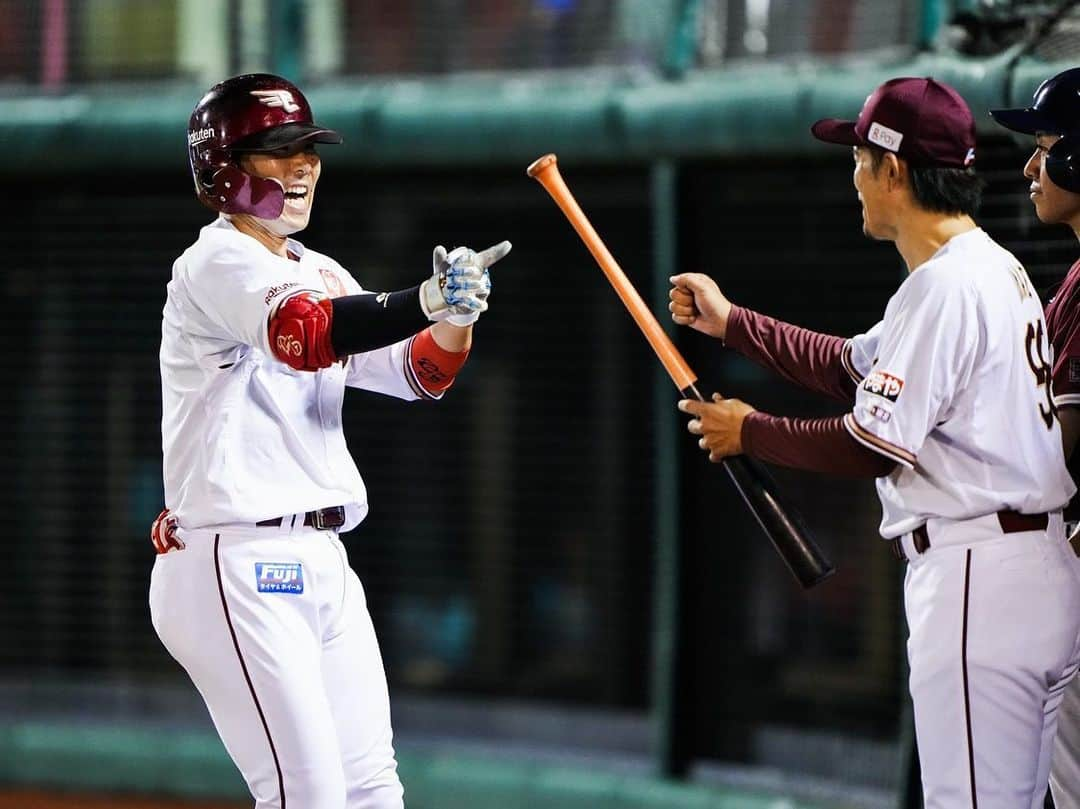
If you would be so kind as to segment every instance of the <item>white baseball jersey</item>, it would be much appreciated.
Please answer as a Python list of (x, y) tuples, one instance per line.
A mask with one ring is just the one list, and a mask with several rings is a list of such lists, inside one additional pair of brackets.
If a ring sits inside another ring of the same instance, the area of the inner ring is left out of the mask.
[[(929, 809), (978, 806), (982, 809), (1040, 809), (1048, 780), (1052, 745), (1062, 693), (1080, 663), (1080, 589), (1072, 572), (1060, 512), (1075, 490), (1063, 460), (1060, 428), (1050, 396), (1051, 358), (1041, 305), (1020, 262), (977, 228), (954, 237), (908, 277), (888, 303), (883, 321), (847, 343), (844, 363), (859, 385), (853, 412), (845, 417), (845, 426), (855, 439), (901, 464), (876, 484), (883, 507), (882, 536), (902, 537), (908, 562), (904, 588), (910, 685), (921, 764), (924, 805)], [(1030, 514), (1050, 513), (1045, 527), (1006, 531), (997, 513), (1006, 510)], [(917, 554), (911, 531), (925, 525), (930, 547)]]
[(412, 375), (406, 356), (409, 340), (356, 356), (315, 373), (296, 370), (275, 359), (268, 343), (267, 317), (282, 297), (307, 288), (335, 296), (363, 293), (361, 286), (337, 262), (289, 238), (288, 249), (298, 260), (278, 257), (222, 217), (202, 229), (198, 240), (175, 261), (164, 308), (160, 356), (163, 399), (162, 423), (165, 502), (183, 528), (241, 524), (333, 506), (346, 506), (345, 531), (362, 521), (368, 509), (365, 485), (346, 447), (340, 412), (346, 385), (406, 399), (430, 398)]
[[(344, 505), (346, 530), (356, 525), (368, 511), (365, 487), (344, 442), (341, 414), (345, 386), (360, 387), (405, 399), (430, 398), (412, 374), (408, 340), (312, 372), (295, 370), (273, 357), (267, 323), (278, 302), (302, 289), (338, 296), (364, 293), (359, 284), (333, 260), (289, 239), (290, 259), (281, 258), (222, 218), (201, 230), (199, 239), (175, 261), (163, 316), (161, 354), (165, 500), (178, 522), (170, 552), (157, 555), (149, 587), (151, 619), (161, 641), (194, 682), (227, 749), (260, 807), (363, 807), (402, 809), (402, 788), (396, 772), (386, 679), (361, 583), (350, 567), (337, 532), (305, 524), (304, 512)], [(255, 525), (280, 516), (280, 524)]]
[(844, 363), (859, 385), (854, 409), (844, 422), (854, 439), (902, 465), (892, 474), (876, 482), (884, 512), (880, 533), (890, 539), (935, 519), (963, 521), (1007, 509), (1030, 514), (1057, 511), (1076, 491), (1062, 457), (1060, 427), (1051, 402), (1050, 381), (1052, 359), (1041, 305), (1020, 262), (978, 228), (956, 236), (910, 274), (888, 303), (883, 321), (848, 342)]

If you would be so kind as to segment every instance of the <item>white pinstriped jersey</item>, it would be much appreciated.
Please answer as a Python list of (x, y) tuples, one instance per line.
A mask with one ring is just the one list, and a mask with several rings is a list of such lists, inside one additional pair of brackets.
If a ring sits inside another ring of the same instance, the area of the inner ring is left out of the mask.
[(364, 292), (360, 286), (338, 263), (290, 238), (287, 248), (298, 260), (280, 258), (221, 218), (201, 230), (198, 240), (175, 261), (164, 308), (160, 354), (163, 407), (162, 425), (165, 503), (183, 529), (246, 523), (338, 505), (346, 506), (346, 531), (361, 521), (368, 511), (366, 488), (345, 443), (341, 414), (345, 386), (361, 388), (405, 399), (431, 398), (413, 377), (408, 357), (412, 339), (357, 356), (317, 372), (296, 371), (273, 357), (268, 341), (267, 319), (275, 306), (293, 293), (308, 288), (333, 297)]
[(864, 334), (852, 338), (845, 349), (845, 365), (859, 385), (854, 409), (843, 421), (855, 440), (901, 464), (892, 474), (876, 482), (883, 508), (882, 535), (888, 539), (907, 533), (933, 517), (962, 521), (1007, 509), (1029, 514), (1062, 509), (1075, 490), (1063, 460), (1060, 426), (1051, 400), (1050, 379), (1052, 361), (1041, 304), (1020, 262), (978, 228), (951, 238), (934, 256), (911, 273), (890, 300), (883, 320)]

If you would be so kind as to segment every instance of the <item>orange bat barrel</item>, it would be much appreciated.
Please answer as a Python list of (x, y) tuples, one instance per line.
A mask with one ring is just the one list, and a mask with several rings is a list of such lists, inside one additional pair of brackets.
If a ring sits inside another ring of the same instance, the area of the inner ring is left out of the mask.
[[(568, 219), (597, 262), (683, 396), (705, 401), (695, 385), (697, 378), (613, 257), (577, 203), (558, 170), (556, 154), (548, 154), (531, 163), (526, 174), (541, 183)], [(812, 587), (832, 574), (835, 568), (812, 539), (798, 514), (781, 499), (775, 482), (762, 465), (743, 455), (724, 459), (722, 463), (752, 513), (795, 577), (804, 588)]]
[(596, 232), (564, 182), (557, 168), (557, 158), (553, 153), (540, 158), (528, 167), (527, 174), (540, 182), (549, 193), (566, 216), (595, 259), (679, 390), (686, 390), (694, 384), (697, 378)]

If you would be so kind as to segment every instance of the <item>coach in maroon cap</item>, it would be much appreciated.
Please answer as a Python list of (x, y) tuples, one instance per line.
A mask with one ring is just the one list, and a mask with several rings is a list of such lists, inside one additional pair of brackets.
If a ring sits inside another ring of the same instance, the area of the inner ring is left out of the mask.
[[(951, 226), (967, 227), (980, 204), (982, 184), (972, 169), (975, 158), (975, 123), (968, 106), (954, 89), (931, 78), (897, 78), (884, 83), (868, 97), (856, 121), (828, 118), (815, 122), (810, 131), (821, 141), (855, 147), (856, 187), (863, 202), (864, 232), (872, 238), (893, 239), (895, 218), (911, 213), (942, 214), (956, 214)], [(883, 169), (885, 185), (900, 193), (881, 198), (884, 205), (872, 204), (868, 211), (866, 195), (873, 192)], [(904, 256), (910, 270), (915, 268), (921, 255)], [(870, 172), (859, 176), (860, 157)], [(898, 243), (902, 256), (905, 249)]]
[(965, 168), (973, 165), (975, 154), (975, 125), (968, 106), (955, 90), (930, 78), (897, 78), (884, 83), (869, 96), (856, 121), (850, 121), (832, 118), (820, 120), (810, 128), (814, 136), (823, 141), (850, 146), (874, 146), (903, 158), (912, 166)]
[(894, 242), (909, 271), (877, 325), (850, 339), (811, 332), (732, 304), (707, 274), (674, 275), (670, 306), (675, 322), (702, 331), (796, 384), (844, 403), (847, 413), (830, 419), (794, 419), (768, 415), (739, 400), (682, 401), (679, 408), (693, 416), (687, 427), (713, 462), (740, 452), (777, 464), (841, 476), (875, 478), (883, 512), (880, 531), (898, 558), (908, 563), (904, 592), (912, 695), (925, 805), (928, 809), (1042, 807), (1060, 692), (1079, 663), (1080, 587), (1069, 565), (1061, 509), (1074, 490), (1060, 451), (1061, 431), (1049, 387), (1049, 350), (1042, 307), (1021, 264), (974, 223), (982, 186), (974, 172), (975, 130), (971, 112), (955, 90), (931, 78), (897, 78), (874, 89), (855, 120), (823, 119), (811, 127), (817, 139), (853, 148), (854, 180), (867, 237)]

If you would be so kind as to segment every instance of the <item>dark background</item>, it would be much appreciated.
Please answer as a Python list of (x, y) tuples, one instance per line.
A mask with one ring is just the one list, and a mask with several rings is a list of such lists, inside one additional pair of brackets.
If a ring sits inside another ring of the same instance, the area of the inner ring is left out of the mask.
[[(775, 473), (841, 571), (811, 594), (797, 589), (722, 473), (699, 453), (674, 408), (653, 407), (654, 357), (580, 242), (545, 195), (513, 167), (417, 172), (357, 172), (337, 169), (328, 154), (305, 244), (338, 258), (367, 289), (404, 288), (426, 277), (433, 244), (484, 246), (508, 237), (515, 251), (495, 269), (492, 307), (477, 327), (475, 350), (451, 393), (440, 403), (403, 403), (356, 390), (347, 396), (345, 419), (350, 446), (370, 490), (371, 515), (345, 542), (365, 584), (394, 693), (501, 700), (643, 712), (649, 704), (656, 470), (680, 478), (680, 539), (686, 571), (684, 702), (692, 705), (693, 755), (748, 763), (758, 755), (756, 730), (773, 724), (836, 731), (870, 740), (896, 737), (903, 678), (899, 567), (876, 533), (880, 514), (872, 482), (832, 480), (779, 470)], [(184, 683), (183, 674), (159, 645), (147, 620), (146, 593), (152, 554), (146, 530), (161, 506), (158, 349), (161, 308), (172, 262), (211, 217), (195, 202), (184, 166), (169, 174), (122, 177), (111, 171), (22, 186), (5, 212), (2, 371), (7, 379), (0, 453), (7, 462), (6, 486), (0, 487), (0, 561), (7, 575), (0, 593), (0, 669), (10, 678)], [(830, 161), (687, 162), (679, 167), (678, 266), (712, 274), (735, 302), (820, 330), (850, 336), (875, 323), (904, 274), (893, 247), (864, 239), (846, 151)], [(984, 144), (981, 169), (990, 182), (981, 224), (1021, 258), (1044, 293), (1060, 280), (1077, 250), (1069, 232), (1035, 223), (1020, 172), (1026, 152), (1005, 139)], [(563, 169), (587, 214), (636, 285), (649, 296), (653, 246), (647, 169), (570, 166)], [(721, 391), (778, 414), (817, 416), (840, 412), (833, 404), (809, 398), (696, 333), (680, 330), (678, 339), (705, 392)], [(668, 471), (657, 463), (657, 426), (666, 419), (678, 422), (677, 464)]]

